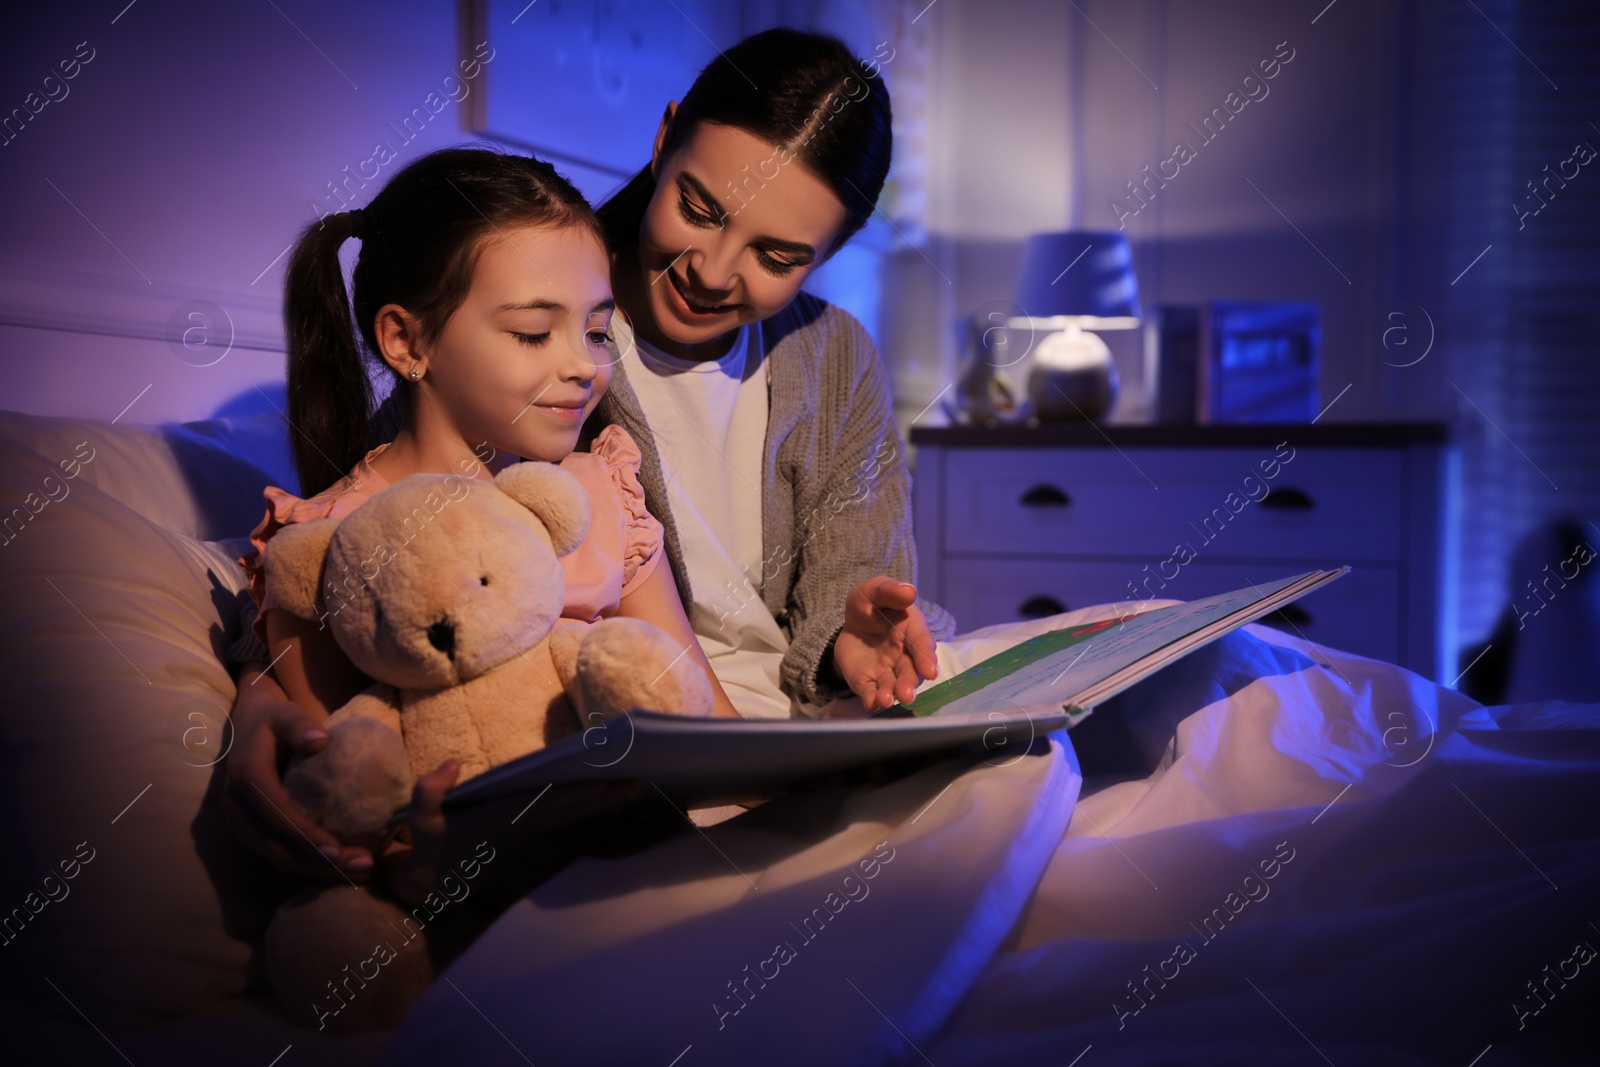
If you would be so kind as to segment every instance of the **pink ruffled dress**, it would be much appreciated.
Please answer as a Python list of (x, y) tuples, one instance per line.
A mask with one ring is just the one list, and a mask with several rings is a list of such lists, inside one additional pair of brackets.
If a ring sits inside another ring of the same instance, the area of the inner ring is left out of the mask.
[[(616, 613), (622, 598), (644, 583), (659, 563), (663, 541), (663, 526), (646, 508), (643, 488), (638, 477), (642, 454), (630, 434), (614, 424), (599, 432), (588, 453), (572, 453), (559, 464), (578, 478), (589, 498), (592, 518), (588, 535), (576, 550), (561, 559), (566, 585), (565, 606), (559, 623), (589, 624)], [(269, 509), (251, 535), (253, 550), (237, 559), (247, 574), (249, 591), (260, 612), (253, 623), (254, 632), (265, 646), (267, 639), (264, 617), (268, 609), (281, 606), (267, 592), (262, 561), (274, 534), (285, 526), (322, 517), (341, 519), (389, 484), (369, 462), (389, 447), (386, 443), (370, 451), (346, 477), (310, 499), (302, 499), (272, 485), (262, 491)]]

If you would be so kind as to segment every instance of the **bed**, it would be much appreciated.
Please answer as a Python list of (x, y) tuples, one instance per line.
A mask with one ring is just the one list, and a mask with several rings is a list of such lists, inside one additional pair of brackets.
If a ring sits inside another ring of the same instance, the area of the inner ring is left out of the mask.
[[(292, 1025), (263, 991), (254, 949), (271, 908), (295, 886), (228, 838), (211, 807), (234, 687), (218, 656), (239, 633), (243, 578), (231, 561), (260, 513), (262, 484), (294, 485), (283, 425), (277, 416), (140, 427), (0, 413), (4, 515), (4, 704), (0, 773), (15, 823), (0, 890), (7, 1044), (60, 1062), (435, 1063), (1083, 1063), (1507, 1064), (1592, 1061), (1600, 856), (1600, 708), (1556, 703), (1488, 708), (1402, 670), (1251, 625), (1097, 709), (1101, 734), (1037, 736), (1026, 750), (949, 758), (892, 780), (832, 786), (784, 797), (707, 827), (689, 824), (624, 851), (579, 859), (512, 904), (434, 984), (397, 1031), (337, 1037)], [(966, 634), (953, 652), (970, 658), (1024, 635), (1017, 629)], [(1116, 610), (1101, 606), (1034, 626), (1086, 621)]]

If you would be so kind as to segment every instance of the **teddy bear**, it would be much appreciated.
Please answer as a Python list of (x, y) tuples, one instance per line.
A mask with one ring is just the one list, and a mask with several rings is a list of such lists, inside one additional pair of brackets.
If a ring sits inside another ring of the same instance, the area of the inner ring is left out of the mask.
[[(329, 716), (327, 746), (314, 756), (291, 760), (284, 786), (307, 813), (345, 842), (380, 850), (393, 832), (392, 815), (410, 800), (414, 779), (452, 758), (461, 762), (457, 783), (633, 708), (704, 717), (713, 706), (705, 671), (666, 633), (644, 621), (617, 617), (591, 624), (560, 619), (566, 593), (560, 558), (574, 550), (589, 530), (589, 500), (576, 476), (554, 464), (522, 461), (487, 480), (416, 473), (382, 490), (342, 519), (317, 519), (285, 527), (276, 534), (263, 560), (267, 588), (278, 604), (298, 616), (330, 627), (341, 651), (375, 683)], [(282, 905), (266, 932), (267, 973), (285, 1006), (304, 1021), (343, 1032), (393, 1024), (433, 977), (423, 939), (396, 936), (419, 926), (397, 903), (358, 886), (338, 884), (306, 891)]]

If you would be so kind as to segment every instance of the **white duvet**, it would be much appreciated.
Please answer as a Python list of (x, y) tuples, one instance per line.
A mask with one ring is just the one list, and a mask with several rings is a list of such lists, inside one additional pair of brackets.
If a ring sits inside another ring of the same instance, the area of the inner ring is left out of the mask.
[[(1141, 738), (1171, 741), (1153, 774), (1081, 796), (1083, 780), (1066, 734), (1041, 738), (1027, 755), (949, 761), (890, 784), (790, 797), (620, 859), (578, 861), (514, 906), (431, 987), (388, 1047), (386, 1064), (931, 1064), (1334, 1063), (1538, 1063), (1600, 994), (1592, 946), (1599, 946), (1600, 708), (1556, 704), (1490, 709), (1400, 669), (1251, 626), (1173, 665), (1096, 712), (1122, 714)], [(941, 650), (941, 667), (978, 659), (1026, 634), (987, 630)]]

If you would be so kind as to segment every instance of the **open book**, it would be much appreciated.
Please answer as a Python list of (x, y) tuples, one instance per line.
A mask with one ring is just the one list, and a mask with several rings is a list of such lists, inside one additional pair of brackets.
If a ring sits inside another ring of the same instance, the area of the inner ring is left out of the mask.
[(553, 784), (625, 779), (651, 783), (668, 795), (689, 800), (773, 794), (790, 785), (837, 772), (966, 748), (996, 760), (1010, 759), (1027, 750), (1034, 738), (1074, 724), (1101, 702), (1193, 650), (1278, 609), (1349, 571), (1343, 567), (1332, 571), (1315, 571), (1184, 604), (1150, 609), (1041, 634), (918, 693), (910, 705), (893, 707), (865, 719), (736, 720), (687, 718), (651, 712), (630, 712), (484, 773), (453, 789), (445, 798), (446, 810), (512, 794), (533, 795)]

